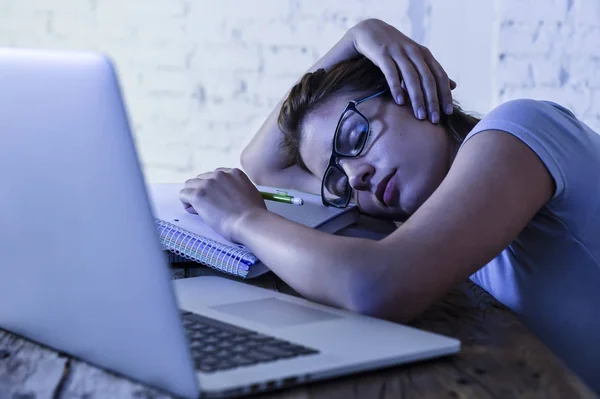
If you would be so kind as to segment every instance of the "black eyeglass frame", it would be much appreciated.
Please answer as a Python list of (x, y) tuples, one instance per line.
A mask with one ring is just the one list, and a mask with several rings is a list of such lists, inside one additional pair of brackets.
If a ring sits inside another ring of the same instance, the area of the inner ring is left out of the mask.
[[(332, 153), (329, 162), (322, 179), (321, 184), (321, 197), (324, 206), (332, 206), (338, 208), (343, 208), (347, 207), (352, 196), (352, 189), (347, 183), (347, 193), (344, 193), (344, 201), (339, 203), (332, 202), (326, 199), (324, 194), (325, 186), (325, 180), (332, 168), (335, 169), (348, 179), (348, 177), (344, 171), (339, 165), (338, 162), (340, 158), (352, 158), (361, 155), (368, 140), (370, 133), (370, 120), (360, 112), (357, 108), (358, 105), (366, 101), (379, 96), (389, 91), (388, 89), (385, 89), (373, 94), (358, 100), (350, 101), (346, 106), (344, 110), (341, 114), (336, 127), (332, 143)], [(336, 151), (336, 143), (339, 133), (341, 124), (347, 112), (351, 111), (357, 114), (367, 123), (367, 133), (358, 151), (353, 155), (343, 154)]]

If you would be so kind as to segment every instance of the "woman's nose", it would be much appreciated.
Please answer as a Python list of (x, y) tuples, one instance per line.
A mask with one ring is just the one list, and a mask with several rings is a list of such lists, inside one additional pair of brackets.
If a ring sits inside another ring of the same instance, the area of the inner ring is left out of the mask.
[(371, 179), (375, 172), (374, 167), (362, 159), (347, 159), (341, 159), (339, 163), (348, 177), (350, 186), (355, 190), (361, 191), (370, 189)]

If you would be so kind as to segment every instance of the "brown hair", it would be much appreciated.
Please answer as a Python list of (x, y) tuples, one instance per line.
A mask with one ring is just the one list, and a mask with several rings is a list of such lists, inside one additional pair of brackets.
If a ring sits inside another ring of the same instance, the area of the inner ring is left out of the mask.
[[(278, 119), (279, 126), (284, 134), (284, 138), (281, 144), (281, 149), (287, 156), (291, 164), (297, 164), (307, 169), (300, 156), (299, 146), (300, 142), (300, 126), (307, 114), (316, 107), (336, 95), (353, 93), (372, 94), (389, 87), (384, 75), (379, 68), (364, 56), (340, 62), (328, 70), (320, 69), (314, 72), (305, 74), (298, 83), (294, 85), (282, 106)], [(454, 112), (450, 115), (441, 114), (440, 123), (456, 143), (461, 143), (472, 128), (479, 122), (478, 118), (463, 111), (458, 103), (454, 101)], [(384, 95), (389, 101), (393, 101), (389, 92)]]

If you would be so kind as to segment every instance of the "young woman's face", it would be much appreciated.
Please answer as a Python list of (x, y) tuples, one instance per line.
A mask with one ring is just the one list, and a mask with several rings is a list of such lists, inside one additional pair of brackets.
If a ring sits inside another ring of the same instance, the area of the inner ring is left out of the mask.
[[(400, 106), (388, 99), (377, 97), (359, 104), (357, 108), (370, 121), (370, 136), (361, 154), (353, 158), (340, 158), (338, 162), (348, 177), (353, 191), (353, 198), (365, 213), (378, 217), (396, 220), (404, 220), (418, 209), (439, 185), (446, 175), (457, 148), (443, 128), (428, 121), (420, 121), (414, 117), (410, 106)], [(307, 167), (317, 178), (322, 179), (332, 152), (332, 142), (337, 123), (348, 102), (358, 99), (345, 95), (336, 97), (319, 106), (306, 116), (301, 127), (301, 135), (300, 154)]]

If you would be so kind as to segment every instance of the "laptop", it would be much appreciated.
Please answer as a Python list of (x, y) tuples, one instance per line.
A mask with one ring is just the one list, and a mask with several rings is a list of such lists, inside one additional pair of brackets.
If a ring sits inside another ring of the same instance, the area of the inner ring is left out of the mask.
[(9, 49), (0, 49), (0, 181), (2, 185), (0, 207), (0, 327), (113, 372), (182, 397), (232, 397), (455, 353), (461, 348), (458, 340), (311, 302), (301, 298), (256, 287), (230, 278), (211, 276), (174, 280), (160, 242), (144, 179), (114, 66), (108, 58), (97, 53)]

